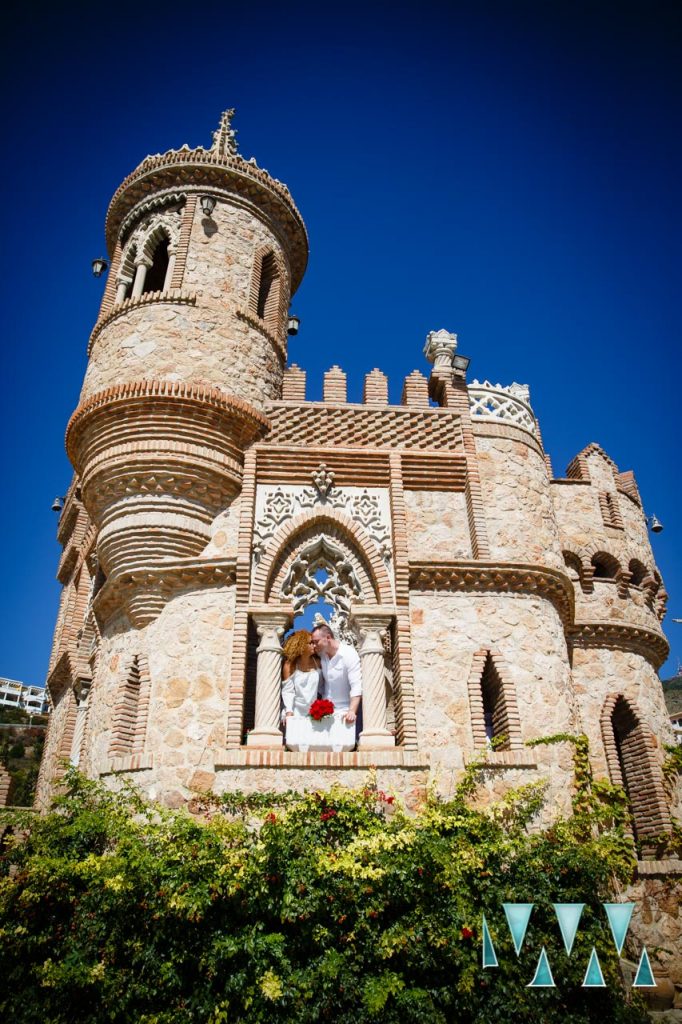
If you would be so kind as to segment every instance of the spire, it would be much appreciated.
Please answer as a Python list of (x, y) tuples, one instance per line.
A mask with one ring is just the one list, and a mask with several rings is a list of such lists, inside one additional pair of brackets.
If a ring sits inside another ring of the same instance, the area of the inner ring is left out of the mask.
[(211, 150), (224, 157), (238, 155), (238, 151), (236, 141), (236, 132), (231, 126), (231, 122), (235, 112), (234, 107), (222, 113), (220, 123), (218, 128), (213, 134), (213, 142)]

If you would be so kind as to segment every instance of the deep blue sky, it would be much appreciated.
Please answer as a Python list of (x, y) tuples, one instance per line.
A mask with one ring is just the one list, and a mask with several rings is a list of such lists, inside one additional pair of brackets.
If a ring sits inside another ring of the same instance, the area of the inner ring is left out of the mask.
[(320, 397), (323, 371), (337, 361), (349, 374), (349, 398), (360, 400), (363, 374), (377, 365), (389, 375), (392, 401), (399, 400), (403, 377), (416, 367), (427, 371), (421, 352), (426, 332), (443, 327), (457, 331), (474, 377), (527, 383), (557, 475), (584, 445), (597, 440), (623, 470), (634, 468), (647, 512), (657, 514), (666, 528), (652, 543), (671, 598), (666, 625), (673, 651), (662, 675), (672, 675), (682, 657), (682, 599), (679, 431), (682, 136), (680, 132), (682, 9), (678, 3), (430, 3), (323, 6), (212, 4), (59, 5), (51, 13), (11, 10), (4, 23), (4, 240), (1, 248), (5, 429), (2, 517), (4, 572), (0, 621), (0, 674), (43, 684), (58, 601), (56, 523), (49, 504), (68, 487), (71, 474), (62, 437), (82, 383), (87, 342), (104, 286), (90, 275), (90, 259), (103, 250), (103, 219), (113, 190), (144, 156), (186, 143), (208, 145), (222, 109), (235, 105), (240, 150), (288, 184), (309, 228), (310, 266), (293, 305), (303, 329), (290, 345), (290, 358), (308, 369), (309, 397)]

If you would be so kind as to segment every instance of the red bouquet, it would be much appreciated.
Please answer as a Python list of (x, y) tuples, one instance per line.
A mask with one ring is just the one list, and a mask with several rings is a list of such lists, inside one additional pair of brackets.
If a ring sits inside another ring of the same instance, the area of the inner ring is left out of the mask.
[(333, 715), (334, 711), (334, 705), (332, 701), (324, 699), (317, 699), (311, 704), (308, 715), (316, 721), (320, 721), (326, 717)]

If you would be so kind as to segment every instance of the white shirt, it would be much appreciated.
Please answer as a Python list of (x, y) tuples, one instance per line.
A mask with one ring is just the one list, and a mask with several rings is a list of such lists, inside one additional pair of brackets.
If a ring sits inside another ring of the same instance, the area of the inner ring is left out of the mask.
[(320, 656), (324, 681), (324, 697), (332, 701), (336, 709), (348, 710), (350, 703), (350, 698), (362, 695), (362, 682), (360, 658), (356, 650), (348, 644), (340, 643), (336, 654), (330, 658), (322, 652)]

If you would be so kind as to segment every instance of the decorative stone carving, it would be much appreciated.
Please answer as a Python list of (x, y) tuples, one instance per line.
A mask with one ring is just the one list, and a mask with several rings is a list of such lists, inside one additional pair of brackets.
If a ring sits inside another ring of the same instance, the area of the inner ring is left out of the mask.
[(390, 562), (392, 554), (390, 519), (387, 491), (379, 488), (337, 488), (333, 486), (333, 473), (323, 464), (312, 474), (315, 487), (294, 488), (281, 486), (260, 488), (257, 496), (256, 519), (253, 535), (253, 548), (254, 564), (258, 562), (267, 543), (282, 524), (302, 511), (320, 506), (332, 507), (343, 511), (359, 524), (375, 544), (386, 564)]
[(438, 331), (431, 331), (427, 336), (424, 348), (424, 354), (427, 360), (433, 364), (434, 371), (447, 370), (452, 370), (453, 358), (457, 348), (457, 335), (442, 329)]
[(470, 412), (473, 419), (486, 418), (513, 424), (529, 432), (534, 436), (538, 436), (536, 420), (529, 404), (529, 386), (515, 383), (505, 387), (499, 384), (492, 385), (489, 381), (480, 382), (474, 379), (468, 387)]
[(363, 601), (365, 597), (354, 566), (343, 551), (321, 533), (301, 551), (291, 566), (282, 588), (283, 597), (291, 599), (295, 614), (300, 614), (307, 606), (320, 600), (332, 606), (338, 626), (344, 629), (347, 623), (352, 598)]
[(328, 469), (325, 463), (321, 463), (317, 470), (312, 473), (312, 478), (321, 500), (324, 502), (327, 498), (329, 491), (333, 484), (334, 477), (334, 473)]

